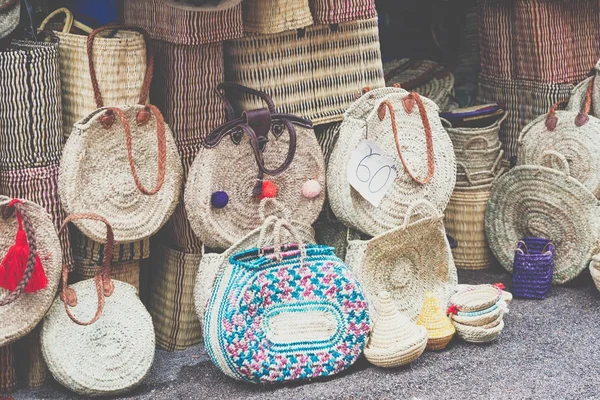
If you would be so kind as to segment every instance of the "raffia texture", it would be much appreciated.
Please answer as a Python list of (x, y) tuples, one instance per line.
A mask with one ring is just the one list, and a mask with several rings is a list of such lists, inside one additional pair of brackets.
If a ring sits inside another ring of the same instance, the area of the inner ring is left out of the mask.
[(0, 51), (0, 86), (3, 92), (0, 101), (0, 170), (7, 170), (40, 167), (54, 165), (59, 162), (63, 146), (63, 139), (61, 109), (61, 85), (59, 71), (59, 52), (57, 44), (22, 41), (13, 41), (6, 51)]
[[(379, 110), (386, 101), (393, 105), (399, 141), (403, 149), (402, 153), (408, 167), (416, 177), (425, 177), (428, 173), (428, 161), (426, 131), (423, 126), (422, 117), (416, 104), (411, 115), (406, 112), (403, 101), (409, 94), (406, 90), (395, 88), (384, 88), (367, 92), (346, 111), (340, 130), (339, 138), (330, 158), (327, 177), (329, 202), (334, 213), (344, 224), (370, 235), (379, 235), (400, 225), (409, 204), (417, 200), (425, 199), (431, 202), (440, 212), (445, 209), (454, 188), (456, 177), (456, 164), (452, 144), (438, 117), (438, 107), (429, 99), (421, 98), (426, 111), (432, 134), (434, 173), (429, 183), (421, 184), (414, 181), (404, 167), (399, 156), (395, 140), (390, 112), (386, 112), (383, 121), (379, 117)], [(365, 138), (376, 142), (380, 147), (384, 155), (396, 160), (397, 176), (378, 207), (375, 207), (350, 186), (347, 176), (347, 165), (354, 150)]]
[(202, 254), (187, 254), (161, 246), (157, 248), (157, 257), (153, 256), (150, 272), (149, 291), (150, 295), (148, 309), (153, 319), (156, 336), (156, 343), (159, 348), (169, 351), (183, 350), (201, 342), (201, 328), (195, 312), (193, 294), (196, 277)]
[(377, 16), (375, 4), (375, 0), (309, 0), (315, 24), (336, 24), (353, 21), (373, 18)]
[(448, 69), (433, 61), (425, 60), (400, 59), (387, 62), (383, 65), (386, 85), (391, 86), (398, 83), (404, 89), (408, 91), (414, 91), (425, 97), (429, 98), (436, 103), (441, 111), (445, 111), (450, 104), (450, 100), (454, 93), (454, 85), (455, 81), (454, 76)]
[(556, 250), (553, 284), (562, 284), (574, 278), (587, 267), (592, 255), (597, 252), (597, 243), (600, 230), (598, 201), (590, 191), (578, 181), (562, 172), (542, 166), (519, 166), (512, 169), (497, 180), (493, 186), (485, 217), (487, 239), (496, 258), (505, 269), (512, 271), (515, 249), (519, 240), (524, 237), (532, 236), (543, 237), (552, 241)]
[(404, 315), (398, 311), (389, 292), (383, 291), (376, 296), (376, 306), (378, 317), (372, 328), (369, 340), (364, 351), (365, 356), (369, 362), (379, 367), (392, 368), (408, 364), (420, 357), (425, 350), (428, 341), (427, 330), (423, 327), (417, 325)]
[[(252, 195), (256, 182), (258, 169), (249, 137), (245, 135), (240, 143), (236, 145), (230, 137), (225, 137), (216, 148), (201, 148), (190, 170), (185, 190), (184, 201), (188, 218), (194, 231), (203, 243), (210, 247), (225, 249), (262, 224), (262, 220), (259, 214), (261, 200)], [(302, 223), (311, 224), (317, 219), (325, 200), (325, 167), (319, 145), (312, 129), (295, 126), (297, 142), (295, 154), (292, 163), (284, 172), (274, 176), (265, 175), (264, 180), (274, 183), (277, 188), (276, 199), (294, 219)], [(274, 169), (281, 165), (287, 156), (290, 143), (290, 134), (286, 129), (279, 138), (269, 134), (269, 142), (262, 154), (267, 168)], [(317, 180), (322, 190), (316, 197), (309, 198), (302, 195), (302, 187), (308, 180)], [(225, 208), (216, 208), (211, 205), (211, 195), (217, 191), (226, 191), (229, 197), (229, 201)]]
[[(454, 287), (457, 283), (456, 269), (446, 237), (441, 214), (436, 213), (432, 216), (432, 210), (426, 209), (420, 211), (416, 206), (414, 215), (407, 215), (409, 223), (382, 234), (368, 241), (354, 240), (349, 242), (345, 260), (356, 276), (366, 293), (369, 303), (374, 304), (376, 293), (383, 291), (389, 291), (399, 311), (403, 313), (412, 320), (416, 320), (426, 294), (432, 291), (444, 305), (454, 291)], [(371, 315), (373, 319), (377, 318), (375, 311), (371, 307)]]
[[(114, 291), (110, 297), (106, 297), (103, 311), (99, 319), (91, 325), (83, 326), (75, 324), (65, 312), (65, 306), (58, 296), (46, 317), (42, 328), (41, 339), (43, 355), (53, 376), (56, 381), (73, 392), (86, 396), (113, 395), (124, 393), (139, 385), (147, 375), (154, 359), (155, 341), (151, 317), (139, 299), (135, 287), (113, 279)], [(77, 306), (70, 309), (77, 319), (89, 321), (96, 312), (98, 299), (94, 278), (70, 285), (77, 293)]]
[(10, 344), (11, 345), (0, 346), (0, 393), (5, 393), (13, 391), (17, 388), (17, 377), (16, 373), (15, 362), (14, 345)]
[[(105, 108), (100, 108), (85, 119), (78, 122), (64, 148), (59, 177), (59, 191), (66, 213), (91, 212), (100, 214), (112, 222), (116, 243), (129, 243), (149, 237), (158, 231), (166, 222), (176, 207), (182, 182), (182, 168), (177, 149), (170, 131), (166, 125), (165, 181), (155, 195), (144, 195), (137, 186), (129, 163), (127, 149), (125, 145), (125, 131), (118, 120), (108, 129), (103, 126), (101, 121)], [(145, 108), (141, 105), (120, 107), (132, 129), (131, 135), (135, 139), (131, 150), (139, 179), (146, 188), (157, 183), (160, 160), (157, 142), (157, 121), (154, 116), (144, 125), (135, 124), (137, 112)], [(104, 240), (105, 228), (99, 221), (77, 220), (75, 224), (82, 233), (94, 240), (100, 242)]]
[[(131, 261), (125, 262), (113, 263), (111, 269), (111, 278), (129, 284), (134, 287), (139, 294), (140, 290), (140, 272), (141, 266), (140, 261)], [(102, 266), (96, 262), (85, 259), (78, 259), (76, 256), (75, 268), (71, 277), (76, 282), (93, 278), (102, 271)]]
[(234, 1), (221, 1), (219, 5), (215, 6), (209, 4), (199, 7), (177, 6), (176, 2), (160, 0), (129, 0), (124, 3), (124, 19), (126, 23), (142, 27), (147, 30), (153, 39), (186, 45), (199, 45), (209, 43), (221, 42), (241, 37), (243, 36), (242, 5), (240, 0)]
[[(77, 228), (70, 226), (69, 232), (71, 240), (71, 247), (74, 257), (82, 262), (86, 261), (100, 265), (104, 259), (105, 244), (94, 241), (88, 238), (80, 232)], [(150, 239), (146, 238), (142, 240), (130, 243), (115, 245), (113, 252), (113, 262), (116, 263), (122, 262), (137, 261), (149, 258), (150, 254)]]
[[(20, 7), (21, 1), (16, 1), (16, 3), (11, 7), (7, 9), (0, 11), (0, 40), (8, 35), (18, 26), (20, 18)], [(0, 7), (1, 7), (8, 3), (9, 0), (0, 0)]]
[(503, 313), (502, 309), (497, 306), (497, 304), (495, 304), (487, 309), (478, 312), (472, 313), (463, 313), (459, 312), (457, 315), (451, 314), (450, 316), (453, 322), (456, 322), (464, 325), (477, 327), (487, 325), (498, 319)]
[(595, 66), (591, 76), (582, 81), (572, 90), (567, 109), (571, 111), (579, 111), (583, 109), (586, 98), (587, 89), (590, 83), (593, 82), (594, 86), (592, 94), (592, 107), (591, 114), (597, 117), (600, 116), (600, 61), (598, 61)]
[(18, 341), (15, 346), (17, 360), (17, 372), (20, 378), (27, 387), (32, 388), (37, 388), (41, 387), (47, 383), (51, 376), (42, 354), (41, 348), (40, 337), (41, 328), (42, 324), (38, 324), (32, 332), (22, 339)]
[[(62, 255), (60, 245), (55, 228), (47, 212), (41, 206), (26, 200), (22, 200), (34, 230), (38, 254), (48, 280), (47, 288), (31, 293), (22, 293), (14, 302), (0, 307), (0, 346), (5, 346), (30, 333), (42, 319), (50, 307), (58, 287), (62, 263)], [(8, 219), (0, 218), (0, 254), (3, 258), (11, 246), (15, 245), (15, 237), (17, 230), (17, 220), (14, 216)], [(0, 208), (6, 207), (11, 199), (0, 195)], [(9, 291), (0, 287), (0, 299), (5, 298)]]
[(313, 24), (313, 19), (309, 5), (309, 0), (247, 0), (242, 3), (243, 8), (244, 26), (244, 31), (247, 32), (263, 34), (274, 34), (289, 30), (299, 29)]
[(314, 128), (315, 133), (323, 154), (324, 159), (326, 168), (328, 167), (330, 157), (339, 136), (340, 131), (341, 123), (332, 123), (328, 124), (320, 125)]
[(459, 291), (450, 297), (449, 304), (457, 309), (458, 312), (477, 312), (483, 310), (485, 310), (494, 305), (502, 298), (502, 290), (492, 285), (477, 285), (463, 290)]
[[(302, 35), (295, 31), (290, 31), (272, 35), (248, 35), (242, 39), (229, 42), (226, 47), (226, 76), (228, 80), (256, 89), (267, 92), (273, 99), (279, 111), (283, 113), (297, 115), (313, 121), (315, 125), (341, 121), (343, 113), (360, 95), (364, 87), (378, 88), (384, 86), (378, 31), (377, 18), (340, 24), (336, 31), (326, 25), (307, 27)], [(239, 105), (241, 109), (248, 110), (262, 107), (260, 100), (244, 96)]]
[(490, 267), (494, 259), (486, 238), (485, 225), (485, 214), (488, 201), (491, 195), (491, 185), (464, 188), (455, 188), (445, 213), (444, 222), (447, 234), (457, 240), (458, 246), (452, 250), (454, 261), (457, 268), (462, 269), (482, 269)]
[(431, 293), (427, 293), (424, 300), (422, 307), (416, 322), (417, 325), (425, 327), (427, 331), (428, 338), (426, 350), (443, 350), (451, 340), (455, 333), (455, 329), (450, 320), (445, 313), (440, 307), (439, 300)]
[(595, 285), (598, 290), (600, 291), (600, 255), (595, 255), (590, 263), (589, 270)]
[(474, 326), (464, 325), (457, 322), (453, 322), (457, 335), (462, 339), (468, 342), (475, 343), (486, 343), (491, 342), (497, 339), (501, 333), (504, 327), (504, 321), (502, 316), (500, 316), (493, 321), (485, 325), (479, 326)]
[(561, 100), (568, 99), (573, 86), (572, 84), (548, 84), (522, 80), (509, 80), (480, 74), (479, 79), (478, 103), (484, 104), (491, 103), (501, 103), (505, 105), (505, 111), (509, 113), (507, 118), (500, 129), (500, 139), (503, 144), (504, 158), (508, 160), (517, 155), (517, 143), (520, 132), (527, 124), (540, 115), (547, 113), (551, 106)]

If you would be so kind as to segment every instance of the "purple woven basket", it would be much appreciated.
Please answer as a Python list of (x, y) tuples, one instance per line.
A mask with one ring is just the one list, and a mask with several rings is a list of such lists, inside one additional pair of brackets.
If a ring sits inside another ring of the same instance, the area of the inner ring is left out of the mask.
[(551, 241), (545, 238), (531, 237), (527, 237), (519, 241), (514, 260), (512, 293), (516, 297), (534, 299), (544, 299), (551, 286), (553, 273), (554, 261), (554, 247)]

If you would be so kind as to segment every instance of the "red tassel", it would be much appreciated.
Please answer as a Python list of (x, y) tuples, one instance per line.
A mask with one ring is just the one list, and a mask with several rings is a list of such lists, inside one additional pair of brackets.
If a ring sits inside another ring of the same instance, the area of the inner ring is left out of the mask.
[(505, 289), (505, 285), (503, 283), (499, 282), (500, 283), (496, 283), (491, 286), (493, 286), (501, 290), (504, 290)]
[[(0, 264), (0, 287), (12, 292), (16, 289), (19, 283), (23, 278), (27, 266), (27, 262), (29, 255), (29, 246), (27, 242), (26, 234), (22, 226), (22, 218), (19, 212), (17, 212), (18, 228), (15, 243), (8, 251)], [(47, 287), (48, 280), (38, 254), (36, 254), (36, 258), (35, 267), (30, 280), (25, 288), (25, 292), (30, 293), (38, 291)], [(14, 200), (8, 205), (11, 206), (20, 200)]]
[(456, 315), (458, 314), (458, 309), (456, 305), (450, 305), (447, 310), (447, 314), (451, 314)]

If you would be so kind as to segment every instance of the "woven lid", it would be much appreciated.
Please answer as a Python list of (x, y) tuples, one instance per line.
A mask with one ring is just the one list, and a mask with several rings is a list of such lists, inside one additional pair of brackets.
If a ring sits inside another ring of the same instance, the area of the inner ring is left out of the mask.
[(454, 334), (455, 330), (450, 320), (446, 315), (444, 310), (440, 307), (438, 299), (431, 293), (427, 293), (425, 297), (421, 311), (416, 321), (417, 325), (424, 326), (427, 330), (429, 339), (445, 338)]
[(558, 284), (564, 283), (576, 277), (588, 264), (597, 247), (600, 225), (598, 201), (584, 185), (563, 172), (541, 166), (518, 166), (501, 176), (494, 184), (485, 215), (486, 233), (489, 244), (497, 259), (506, 270), (512, 271), (515, 247), (521, 238), (532, 236), (543, 237), (551, 240), (556, 248), (553, 283)]
[[(44, 316), (51, 305), (59, 284), (62, 259), (60, 243), (53, 222), (47, 212), (40, 205), (21, 199), (22, 205), (8, 207), (13, 200), (4, 196), (0, 196), (0, 210), (7, 212), (14, 207), (21, 207), (27, 215), (23, 220), (24, 228), (27, 232), (29, 223), (33, 232), (33, 236), (27, 238), (30, 249), (35, 248), (39, 257), (48, 282), (45, 288), (34, 292), (27, 292), (27, 285), (22, 292), (18, 287), (12, 292), (0, 286), (0, 305), (0, 318), (0, 347), (5, 346), (24, 336), (32, 330)], [(15, 243), (18, 226), (16, 211), (8, 218), (0, 217), (0, 255), (3, 259), (0, 265), (0, 273), (5, 273), (7, 269), (15, 265), (5, 265), (4, 258)], [(24, 280), (19, 279), (20, 283)]]

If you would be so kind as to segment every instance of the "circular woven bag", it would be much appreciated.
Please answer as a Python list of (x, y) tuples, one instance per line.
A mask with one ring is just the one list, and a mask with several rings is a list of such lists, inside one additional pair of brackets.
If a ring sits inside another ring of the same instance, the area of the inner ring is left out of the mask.
[(21, 0), (0, 0), (0, 39), (1, 39), (7, 36), (18, 26), (20, 18), (20, 9)]
[[(384, 88), (367, 92), (348, 109), (340, 129), (340, 134), (330, 159), (328, 169), (328, 196), (334, 214), (347, 225), (372, 236), (381, 234), (400, 225), (408, 205), (417, 200), (424, 199), (430, 201), (440, 213), (445, 209), (455, 185), (456, 177), (456, 164), (452, 144), (438, 117), (438, 108), (431, 100), (398, 88)], [(384, 154), (396, 161), (397, 176), (378, 207), (374, 206), (357, 192), (348, 182), (347, 167), (354, 151), (360, 143), (367, 139), (378, 144)]]
[(577, 180), (560, 171), (541, 166), (517, 166), (502, 176), (495, 182), (486, 211), (485, 221), (486, 237), (496, 258), (505, 269), (511, 272), (517, 243), (524, 237), (536, 236), (550, 239), (556, 248), (553, 283), (562, 284), (578, 276), (581, 271), (587, 267), (592, 255), (596, 253), (600, 229), (600, 210), (598, 201), (590, 191)]
[[(9, 266), (5, 262), (4, 258), (15, 243), (15, 237), (17, 233), (19, 224), (18, 219), (21, 218), (26, 233), (30, 254), (39, 255), (47, 280), (46, 288), (36, 291), (28, 291), (28, 285), (33, 272), (26, 272), (34, 266), (28, 262), (27, 268), (15, 289), (10, 291), (0, 286), (0, 342), (0, 347), (5, 346), (30, 333), (42, 319), (51, 305), (58, 287), (62, 258), (60, 243), (53, 223), (49, 215), (40, 205), (24, 200), (14, 200), (4, 196), (0, 196), (0, 208), (5, 215), (9, 210), (16, 209), (15, 213), (7, 218), (0, 216), (0, 253), (3, 259), (0, 265), (0, 273), (4, 274)], [(0, 281), (4, 281), (4, 277), (0, 277)]]
[[(285, 208), (288, 218), (304, 224), (311, 224), (317, 219), (325, 200), (325, 167), (321, 151), (310, 122), (291, 115), (277, 113), (271, 99), (264, 93), (230, 83), (218, 85), (218, 90), (231, 89), (259, 96), (267, 103), (268, 109), (245, 111), (239, 118), (234, 118), (234, 111), (228, 112), (228, 122), (211, 133), (206, 140), (206, 147), (199, 151), (190, 169), (184, 195), (184, 203), (192, 229), (206, 246), (214, 248), (227, 248), (261, 225), (262, 221), (258, 212), (261, 202), (268, 198), (275, 198), (281, 207)], [(223, 96), (227, 110), (232, 109), (228, 100)], [(317, 188), (311, 192), (304, 190), (311, 185)], [(216, 195), (226, 200), (220, 203), (215, 200)]]
[(57, 382), (69, 389), (83, 396), (114, 395), (126, 392), (139, 384), (147, 375), (153, 362), (155, 347), (155, 337), (152, 318), (139, 299), (135, 287), (126, 283), (111, 279), (110, 275), (113, 241), (112, 230), (107, 220), (95, 214), (71, 214), (65, 221), (61, 230), (70, 222), (76, 219), (92, 219), (106, 225), (106, 248), (103, 269), (95, 278), (68, 285), (68, 269), (63, 265), (62, 276), (62, 291), (52, 305), (45, 319), (41, 334), (42, 353), (50, 371)]
[[(66, 143), (62, 155), (59, 178), (59, 192), (64, 209), (69, 213), (97, 213), (110, 220), (113, 226), (115, 241), (119, 243), (131, 243), (151, 236), (165, 224), (177, 205), (183, 175), (181, 163), (173, 137), (160, 112), (155, 106), (145, 105), (152, 77), (153, 63), (152, 53), (148, 51), (149, 59), (139, 104), (114, 107), (104, 107), (93, 64), (89, 65), (98, 109), (75, 124), (73, 131)], [(93, 220), (75, 220), (75, 225), (83, 234), (97, 242), (104, 241), (103, 225)], [(111, 27), (96, 29), (88, 38), (88, 57), (92, 60), (93, 41), (96, 34)], [(136, 28), (126, 28), (143, 32)]]
[(591, 104), (591, 98), (594, 81), (591, 81), (588, 86), (588, 98), (581, 111), (562, 111), (556, 110), (557, 105), (553, 106), (547, 115), (540, 116), (525, 127), (519, 136), (517, 165), (543, 165), (563, 170), (569, 175), (583, 183), (596, 197), (600, 197), (600, 119), (589, 115)]
[[(442, 220), (443, 216), (428, 202), (422, 200), (412, 204), (406, 212), (404, 220), (401, 226), (367, 241), (357, 240), (349, 241), (346, 257), (346, 261), (363, 287), (370, 305), (374, 304), (376, 294), (382, 291), (390, 292), (399, 311), (403, 313), (412, 320), (416, 320), (427, 293), (431, 292), (439, 299), (441, 304), (446, 304), (457, 283), (457, 273), (446, 236)], [(375, 311), (371, 306), (370, 311), (371, 318), (376, 319)]]
[(593, 75), (580, 82), (572, 91), (569, 100), (567, 110), (576, 111), (582, 110), (588, 94), (589, 85), (593, 85), (592, 100), (592, 114), (595, 116), (600, 116), (600, 79), (596, 79), (600, 73), (600, 59), (595, 66), (591, 73)]

